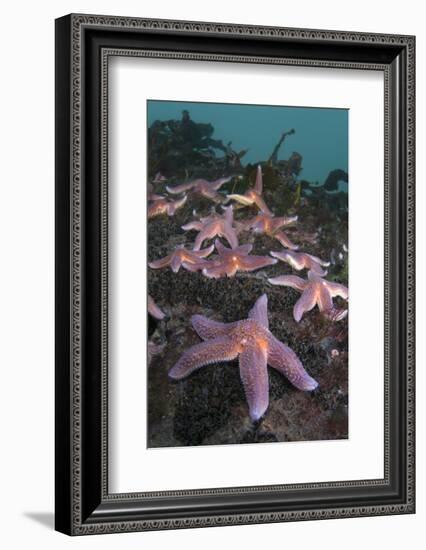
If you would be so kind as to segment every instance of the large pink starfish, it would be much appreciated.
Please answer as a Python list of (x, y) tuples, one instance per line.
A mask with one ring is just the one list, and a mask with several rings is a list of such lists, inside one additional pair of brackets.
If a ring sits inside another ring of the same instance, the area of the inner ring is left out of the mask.
[(227, 199), (233, 199), (240, 203), (244, 205), (251, 205), (255, 204), (261, 211), (272, 216), (272, 213), (267, 206), (262, 197), (263, 185), (261, 165), (258, 165), (256, 179), (254, 188), (246, 191), (243, 195), (239, 194), (231, 194), (227, 195)]
[(311, 391), (317, 388), (318, 383), (308, 375), (295, 353), (287, 346), (274, 337), (269, 328), (267, 306), (267, 295), (265, 294), (258, 299), (250, 312), (247, 319), (231, 323), (223, 323), (211, 320), (201, 315), (196, 315), (191, 318), (192, 325), (204, 342), (189, 348), (169, 372), (169, 376), (173, 379), (182, 379), (203, 366), (218, 362), (229, 361), (239, 358), (239, 365), (240, 377), (243, 384), (251, 418), (255, 422), (263, 416), (269, 405), (269, 382), (267, 368), (268, 364), (287, 378), (296, 388), (306, 391)]
[(148, 313), (154, 317), (155, 319), (160, 320), (164, 319), (166, 315), (165, 314), (155, 302), (153, 298), (149, 295), (148, 294), (147, 303)]
[(285, 275), (267, 279), (271, 284), (291, 287), (303, 293), (293, 308), (293, 315), (296, 322), (300, 321), (304, 313), (310, 311), (317, 305), (321, 313), (326, 317), (334, 321), (338, 321), (346, 317), (348, 310), (335, 308), (332, 298), (339, 296), (348, 301), (348, 289), (344, 285), (330, 281), (325, 280), (313, 271), (309, 271), (307, 281), (297, 276), (291, 275)]
[(263, 211), (246, 224), (246, 227), (251, 228), (255, 233), (264, 234), (276, 239), (284, 246), (295, 251), (299, 247), (291, 241), (285, 232), (280, 230), (283, 227), (290, 225), (297, 221), (297, 216), (289, 217), (276, 217), (271, 214), (263, 213)]
[(167, 186), (166, 188), (169, 193), (174, 194), (179, 194), (183, 192), (191, 190), (192, 192), (197, 193), (216, 202), (222, 202), (222, 196), (216, 191), (226, 183), (232, 179), (232, 175), (228, 177), (223, 177), (213, 181), (209, 181), (205, 179), (199, 178), (187, 183), (181, 184), (174, 187)]
[(185, 196), (179, 200), (173, 201), (169, 201), (165, 198), (160, 197), (153, 201), (148, 207), (148, 219), (155, 217), (162, 214), (166, 214), (169, 216), (173, 216), (177, 210), (185, 204), (187, 197)]
[(287, 263), (295, 269), (299, 271), (303, 269), (311, 270), (322, 277), (326, 275), (327, 271), (323, 270), (322, 267), (328, 267), (331, 262), (326, 262), (317, 257), (307, 253), (290, 251), (291, 250), (283, 250), (279, 252), (271, 251), (270, 254), (274, 257)]
[[(237, 271), (241, 271), (250, 272), (276, 263), (278, 261), (267, 256), (250, 255), (252, 248), (251, 244), (241, 245), (232, 249), (225, 247), (219, 240), (215, 240), (215, 245), (219, 258), (199, 264), (203, 274), (207, 277), (212, 278), (219, 278), (224, 276), (233, 277)], [(197, 268), (196, 263), (193, 268)]]
[(194, 243), (194, 251), (199, 251), (204, 241), (204, 240), (211, 239), (217, 236), (226, 238), (226, 239), (233, 249), (238, 245), (238, 239), (234, 228), (233, 227), (233, 209), (231, 205), (230, 207), (224, 207), (225, 214), (222, 216), (215, 214), (187, 224), (181, 227), (186, 231), (189, 230), (195, 230), (199, 232)]
[(172, 253), (161, 259), (148, 263), (149, 267), (156, 269), (162, 268), (170, 266), (173, 272), (177, 273), (182, 265), (186, 268), (194, 264), (199, 264), (200, 260), (210, 255), (214, 249), (214, 245), (212, 245), (207, 248), (198, 251), (186, 250), (182, 244), (176, 248)]

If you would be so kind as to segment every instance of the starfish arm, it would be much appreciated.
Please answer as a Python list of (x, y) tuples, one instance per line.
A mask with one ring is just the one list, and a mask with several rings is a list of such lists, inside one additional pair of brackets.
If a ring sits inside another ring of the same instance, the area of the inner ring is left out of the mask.
[(293, 315), (296, 322), (300, 321), (304, 313), (309, 311), (313, 309), (317, 301), (318, 297), (316, 285), (310, 284), (312, 285), (307, 285), (301, 296), (296, 303), (293, 309)]
[(313, 262), (315, 262), (324, 267), (328, 267), (330, 266), (330, 262), (329, 262), (322, 260), (319, 258), (310, 254), (305, 254), (310, 258), (311, 258)]
[(238, 246), (238, 253), (240, 253), (246, 255), (250, 254), (253, 248), (253, 245), (251, 244), (246, 244)]
[(204, 340), (209, 340), (214, 339), (220, 337), (226, 337), (229, 333), (230, 327), (230, 323), (224, 323), (212, 320), (204, 316), (200, 315), (193, 315), (191, 318), (191, 322), (194, 329), (200, 337)]
[(251, 346), (245, 348), (240, 355), (239, 362), (240, 377), (243, 384), (246, 398), (249, 408), (249, 413), (252, 420), (257, 421), (263, 416), (269, 405), (269, 381), (267, 369), (266, 354), (262, 348), (255, 346)]
[(198, 259), (199, 258), (205, 258), (209, 256), (213, 251), (214, 249), (214, 245), (212, 244), (204, 249), (194, 252), (189, 253), (190, 258), (191, 257), (193, 256)]
[(226, 256), (226, 253), (230, 251), (230, 249), (223, 245), (219, 239), (216, 239), (214, 245), (215, 243), (215, 247), (220, 256)]
[(320, 311), (323, 312), (328, 312), (332, 310), (333, 308), (333, 303), (332, 298), (330, 292), (327, 287), (326, 288), (323, 284), (319, 284), (321, 285), (318, 285), (318, 306)]
[(190, 182), (183, 184), (178, 185), (174, 187), (166, 186), (166, 190), (171, 194), (179, 194), (183, 192), (187, 191), (191, 189), (196, 185), (197, 181), (192, 181), (194, 182)]
[(263, 185), (262, 170), (260, 165), (258, 165), (256, 174), (256, 178), (255, 182), (254, 189), (259, 195), (262, 194), (263, 189)]
[(149, 267), (153, 269), (158, 269), (163, 268), (169, 266), (172, 258), (172, 255), (168, 255), (162, 258), (148, 263)]
[(171, 259), (170, 266), (173, 272), (176, 273), (178, 272), (182, 264), (182, 258), (181, 254), (177, 253), (176, 253), (174, 254), (173, 254)]
[(212, 264), (211, 266), (205, 266), (202, 270), (203, 275), (208, 278), (212, 278), (216, 279), (226, 275), (226, 270), (222, 262), (208, 262)]
[(214, 190), (212, 189), (204, 189), (201, 191), (201, 195), (217, 203), (223, 202), (222, 201), (222, 196)]
[(200, 259), (198, 262), (193, 262), (183, 261), (182, 263), (182, 267), (191, 272), (196, 272), (203, 269), (209, 262)]
[(176, 380), (186, 377), (196, 370), (204, 366), (215, 363), (225, 361), (229, 361), (235, 359), (238, 355), (240, 351), (240, 344), (226, 337), (212, 339), (193, 346), (186, 351), (184, 353), (178, 361), (169, 371), (169, 377)]
[(270, 254), (271, 256), (287, 263), (292, 267), (297, 270), (301, 270), (305, 267), (305, 263), (300, 255), (288, 250), (284, 250), (280, 252), (271, 251)]
[(321, 277), (323, 277), (327, 275), (327, 271), (322, 268), (319, 263), (314, 262), (310, 262), (308, 267), (307, 268), (313, 271), (318, 275)]
[(260, 323), (267, 329), (269, 328), (268, 315), (267, 307), (268, 305), (268, 299), (266, 294), (263, 294), (256, 302), (255, 304), (248, 314), (248, 318), (256, 320)]
[(164, 319), (166, 315), (165, 314), (158, 306), (150, 295), (148, 295), (148, 305), (147, 303), (148, 309), (148, 313), (154, 317), (155, 319), (160, 320)]
[(150, 219), (156, 216), (164, 213), (167, 207), (164, 200), (160, 200), (162, 201), (156, 201), (152, 204), (148, 206), (147, 216), (149, 220)]
[(293, 243), (283, 231), (278, 231), (278, 232), (274, 234), (274, 237), (285, 247), (292, 250), (297, 250), (299, 247)]
[(228, 176), (230, 177), (226, 177), (220, 178), (210, 183), (209, 185), (211, 188), (212, 189), (217, 190), (221, 188), (225, 183), (229, 182), (232, 178), (232, 176)]
[(161, 200), (165, 198), (163, 195), (161, 195), (153, 193), (148, 193), (148, 195), (147, 199), (150, 201), (156, 201)]
[(172, 202), (167, 205), (167, 211), (169, 216), (173, 216), (178, 209), (184, 205), (187, 199), (187, 198), (186, 194), (181, 200), (175, 201)]
[(297, 276), (293, 275), (284, 275), (273, 278), (268, 278), (268, 282), (274, 285), (287, 286), (295, 289), (301, 292), (306, 288), (307, 283), (301, 278)]
[(222, 207), (224, 211), (224, 217), (227, 223), (232, 227), (234, 222), (233, 211), (233, 206), (231, 205), (227, 207), (223, 206)]
[(240, 269), (243, 271), (253, 271), (265, 267), (276, 264), (278, 260), (265, 256), (258, 256), (254, 255), (250, 256), (244, 256), (239, 259)]
[(201, 230), (197, 236), (195, 241), (193, 250), (195, 251), (199, 251), (204, 241), (212, 238), (216, 236), (217, 234), (218, 229), (217, 224), (213, 223), (207, 225)]
[(233, 262), (226, 262), (226, 260), (223, 264), (223, 268), (228, 278), (229, 277), (234, 277), (239, 269), (241, 269), (240, 263), (237, 264)]
[(246, 206), (252, 205), (254, 202), (254, 200), (244, 195), (236, 194), (229, 194), (228, 196), (227, 194), (227, 199), (232, 199)]
[(294, 216), (295, 217), (284, 217), (272, 218), (271, 221), (272, 231), (275, 232), (281, 228), (289, 225), (297, 221), (298, 217)]
[(317, 257), (310, 254), (304, 254), (305, 258), (305, 267), (310, 270), (311, 270), (320, 277), (324, 277), (328, 272), (322, 268), (322, 266), (327, 267), (331, 264), (328, 262), (324, 261)]
[(268, 207), (263, 199), (260, 195), (256, 195), (254, 199), (254, 202), (263, 213), (273, 216), (271, 211)]
[(182, 229), (185, 231), (192, 230), (201, 231), (203, 228), (203, 223), (199, 221), (192, 221), (182, 226)]
[(306, 391), (312, 391), (319, 385), (313, 378), (308, 375), (301, 362), (293, 350), (281, 342), (270, 333), (268, 340), (268, 353), (267, 360), (268, 364), (282, 374), (298, 389)]
[(326, 281), (326, 285), (329, 290), (332, 297), (339, 296), (346, 300), (348, 300), (349, 296), (348, 292), (348, 288), (342, 284), (329, 281)]
[(236, 248), (238, 245), (238, 238), (236, 233), (234, 229), (231, 225), (226, 222), (224, 223), (223, 224), (222, 230), (220, 233), (228, 242), (231, 246), (232, 248)]

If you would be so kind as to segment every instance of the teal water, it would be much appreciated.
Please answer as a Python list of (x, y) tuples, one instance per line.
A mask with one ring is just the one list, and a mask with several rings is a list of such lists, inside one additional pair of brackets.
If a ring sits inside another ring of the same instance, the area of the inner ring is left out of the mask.
[[(296, 134), (287, 137), (278, 154), (278, 160), (288, 159), (294, 150), (303, 156), (303, 169), (298, 178), (322, 184), (331, 170), (341, 169), (348, 173), (348, 110), (344, 109), (230, 104), (163, 101), (149, 100), (147, 113), (149, 126), (156, 120), (181, 120), (182, 110), (188, 110), (193, 122), (211, 123), (215, 128), (212, 138), (222, 140), (224, 144), (232, 140), (232, 148), (237, 151), (248, 148), (249, 150), (242, 160), (243, 164), (251, 163), (268, 158), (283, 132), (295, 128)], [(222, 154), (218, 151), (218, 157)]]

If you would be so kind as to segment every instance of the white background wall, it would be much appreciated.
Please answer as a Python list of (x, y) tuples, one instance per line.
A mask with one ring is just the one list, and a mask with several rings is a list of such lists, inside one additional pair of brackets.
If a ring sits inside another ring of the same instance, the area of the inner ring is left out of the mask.
[[(421, 1), (367, 1), (301, 0), (294, 2), (223, 0), (204, 2), (193, 0), (158, 0), (148, 3), (134, 1), (88, 0), (84, 2), (58, 0), (50, 2), (15, 2), (2, 6), (0, 117), (1, 162), (0, 229), (1, 256), (0, 287), (1, 378), (0, 383), (1, 452), (0, 457), (0, 543), (4, 549), (27, 548), (59, 549), (71, 546), (81, 548), (210, 548), (235, 545), (249, 549), (270, 544), (285, 547), (325, 549), (339, 548), (358, 549), (360, 544), (395, 549), (420, 540), (426, 518), (425, 495), (425, 402), (423, 394), (426, 378), (424, 370), (425, 342), (425, 261), (423, 236), (425, 231), (425, 132), (425, 72), (426, 34)], [(54, 253), (53, 170), (54, 122), (54, 18), (70, 12), (95, 13), (348, 30), (417, 34), (418, 159), (417, 182), (418, 240), (418, 374), (418, 510), (417, 515), (209, 529), (90, 537), (71, 539), (53, 531), (53, 437)]]

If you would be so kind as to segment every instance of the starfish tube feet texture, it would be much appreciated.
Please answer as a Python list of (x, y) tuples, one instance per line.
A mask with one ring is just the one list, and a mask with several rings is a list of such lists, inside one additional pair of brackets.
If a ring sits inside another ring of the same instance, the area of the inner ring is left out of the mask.
[(293, 309), (293, 315), (296, 322), (300, 321), (304, 313), (312, 310), (316, 304), (323, 315), (331, 320), (336, 321), (342, 320), (347, 314), (347, 310), (343, 309), (337, 309), (333, 303), (333, 298), (339, 296), (348, 301), (348, 289), (344, 285), (323, 279), (312, 270), (308, 272), (308, 281), (293, 275), (284, 275), (268, 279), (270, 284), (284, 286), (288, 286), (297, 290), (302, 293), (300, 298), (296, 303)]
[(197, 333), (204, 341), (186, 350), (179, 360), (169, 371), (169, 375), (172, 379), (179, 380), (188, 376), (196, 370), (204, 366), (218, 362), (230, 361), (239, 358), (239, 366), (240, 378), (243, 385), (251, 419), (257, 422), (265, 413), (269, 404), (269, 381), (267, 369), (268, 364), (282, 374), (297, 388), (304, 391), (313, 391), (319, 384), (306, 372), (296, 354), (287, 346), (275, 338), (269, 329), (267, 306), (267, 297), (265, 293), (256, 302), (249, 314), (247, 319), (230, 323), (223, 323), (209, 319), (201, 315), (196, 315), (191, 318), (192, 324)]

